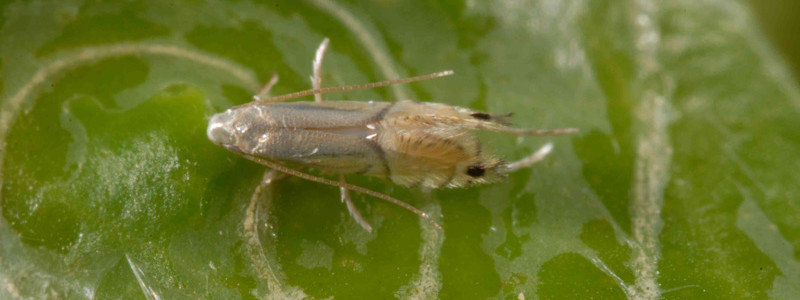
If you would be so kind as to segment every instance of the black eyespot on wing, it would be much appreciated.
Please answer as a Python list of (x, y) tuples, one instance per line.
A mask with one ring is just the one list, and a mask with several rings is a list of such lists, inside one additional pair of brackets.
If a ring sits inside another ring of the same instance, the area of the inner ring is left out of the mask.
[(487, 114), (488, 113), (477, 112), (476, 113), (472, 113), (470, 116), (480, 120), (489, 120), (491, 119), (491, 115)]
[(480, 177), (484, 175), (485, 173), (485, 169), (483, 166), (477, 165), (476, 166), (472, 166), (468, 167), (466, 174), (472, 177)]

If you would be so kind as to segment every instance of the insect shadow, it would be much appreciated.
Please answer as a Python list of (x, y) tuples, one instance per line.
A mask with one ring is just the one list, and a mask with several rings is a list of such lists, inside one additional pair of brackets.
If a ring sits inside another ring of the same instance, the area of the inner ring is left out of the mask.
[[(541, 160), (552, 150), (552, 144), (548, 143), (533, 154), (518, 161), (508, 163), (486, 151), (474, 132), (480, 130), (497, 132), (519, 136), (546, 136), (572, 134), (579, 130), (571, 128), (548, 130), (513, 128), (510, 122), (511, 114), (493, 114), (445, 104), (404, 100), (391, 102), (322, 101), (321, 94), (366, 89), (453, 75), (451, 70), (419, 76), (358, 85), (321, 88), (321, 71), (322, 61), (329, 42), (326, 37), (317, 50), (313, 64), (312, 89), (269, 98), (268, 92), (278, 81), (277, 74), (253, 97), (254, 101), (234, 107), (212, 116), (208, 124), (207, 135), (210, 140), (234, 153), (279, 172), (324, 184), (339, 187), (341, 197), (351, 215), (361, 227), (370, 232), (372, 228), (357, 210), (349, 195), (349, 190), (365, 194), (396, 204), (418, 215), (440, 230), (441, 226), (426, 213), (404, 202), (387, 195), (346, 183), (344, 174), (360, 174), (387, 179), (399, 185), (427, 189), (464, 187), (501, 181), (511, 172), (528, 167)], [(281, 162), (338, 174), (338, 181), (316, 176), (285, 166)], [(281, 102), (314, 94), (315, 102)], [(271, 182), (272, 177), (265, 176), (265, 183)]]

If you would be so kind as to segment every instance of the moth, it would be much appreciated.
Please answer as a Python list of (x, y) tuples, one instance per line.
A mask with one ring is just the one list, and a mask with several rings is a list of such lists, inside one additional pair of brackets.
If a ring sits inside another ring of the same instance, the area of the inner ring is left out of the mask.
[[(367, 194), (399, 205), (421, 216), (437, 228), (442, 228), (424, 212), (390, 196), (345, 183), (344, 174), (359, 174), (387, 179), (398, 185), (425, 189), (458, 188), (501, 181), (511, 172), (529, 166), (543, 158), (553, 146), (548, 144), (532, 155), (519, 161), (508, 163), (485, 150), (474, 132), (482, 130), (521, 136), (561, 135), (575, 133), (577, 129), (544, 130), (511, 128), (510, 114), (493, 114), (445, 104), (404, 100), (392, 102), (322, 101), (320, 94), (378, 87), (453, 75), (452, 70), (421, 76), (360, 85), (329, 88), (321, 88), (321, 67), (323, 56), (329, 42), (326, 37), (318, 49), (313, 64), (312, 89), (271, 98), (266, 96), (269, 90), (277, 81), (277, 75), (254, 97), (254, 101), (234, 107), (212, 116), (207, 127), (207, 135), (212, 142), (248, 159), (283, 173), (338, 187), (350, 213), (364, 229), (371, 232), (371, 227), (359, 214), (348, 195), (349, 190)], [(312, 175), (287, 167), (283, 162), (339, 175), (338, 181)], [(315, 102), (281, 102), (313, 94)]]

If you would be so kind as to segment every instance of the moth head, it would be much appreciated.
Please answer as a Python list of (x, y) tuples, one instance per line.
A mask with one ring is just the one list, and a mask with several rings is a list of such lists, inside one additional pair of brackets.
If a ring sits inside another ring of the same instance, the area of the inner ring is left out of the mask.
[(234, 117), (233, 112), (229, 109), (227, 111), (213, 115), (210, 120), (207, 129), (207, 135), (210, 141), (224, 147), (228, 147), (236, 144), (237, 140), (237, 132), (234, 125)]

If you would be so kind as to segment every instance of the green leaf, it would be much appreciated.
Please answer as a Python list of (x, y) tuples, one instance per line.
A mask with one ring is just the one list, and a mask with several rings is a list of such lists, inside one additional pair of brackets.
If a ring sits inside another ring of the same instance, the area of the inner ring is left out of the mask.
[[(456, 1), (158, 1), (76, 1), (0, 2), (0, 183), (0, 298), (333, 298), (566, 299), (697, 299), (790, 298), (800, 293), (800, 211), (797, 155), (800, 151), (800, 95), (797, 84), (758, 26), (744, 1)], [(406, 85), (323, 96), (328, 100), (390, 101), (400, 99), (438, 102), (498, 113), (513, 112), (516, 127), (581, 129), (575, 136), (526, 138), (480, 133), (486, 149), (509, 161), (519, 159), (553, 141), (555, 150), (543, 161), (510, 175), (506, 182), (467, 189), (426, 191), (403, 188), (381, 179), (348, 174), (348, 182), (402, 199), (434, 216), (446, 229), (441, 233), (412, 213), (372, 197), (352, 193), (354, 201), (374, 230), (371, 234), (360, 228), (339, 200), (338, 188), (287, 177), (257, 191), (266, 169), (215, 145), (207, 139), (205, 130), (210, 115), (246, 101), (274, 74), (281, 76), (273, 95), (308, 89), (314, 51), (325, 36), (331, 39), (322, 74), (323, 87), (341, 86), (454, 69), (456, 76)]]

